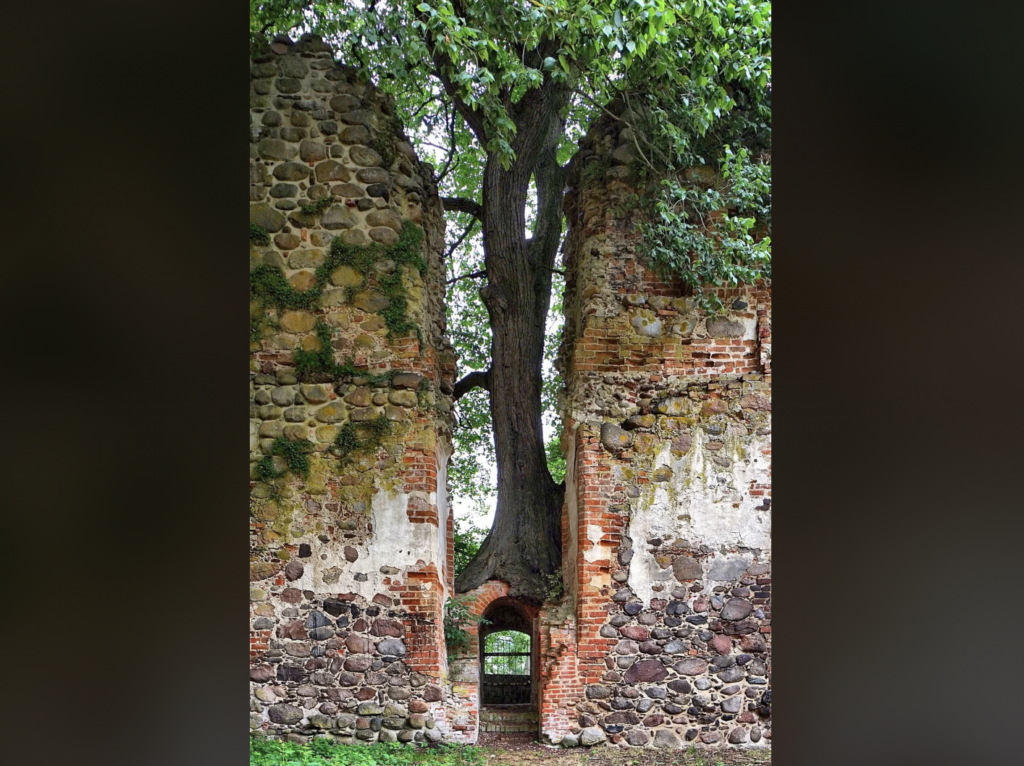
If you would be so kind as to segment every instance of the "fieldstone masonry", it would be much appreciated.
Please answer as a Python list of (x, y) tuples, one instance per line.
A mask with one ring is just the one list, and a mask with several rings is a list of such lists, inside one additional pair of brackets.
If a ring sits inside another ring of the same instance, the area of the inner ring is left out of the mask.
[(764, 746), (770, 739), (770, 672), (771, 322), (770, 289), (760, 286), (718, 292), (729, 311), (713, 318), (698, 310), (681, 283), (661, 280), (637, 258), (636, 205), (631, 206), (631, 138), (620, 122), (604, 118), (590, 130), (573, 162), (566, 202), (566, 330), (558, 364), (566, 385), (562, 405), (567, 493), (563, 524), (564, 575), (571, 612), (560, 624), (552, 613), (544, 630), (559, 637), (560, 650), (542, 681), (541, 731), (550, 741), (573, 745), (606, 742), (635, 747), (676, 748), (693, 744)]
[[(442, 628), (442, 605), (452, 586), (451, 520), (447, 506), (445, 467), (450, 453), (451, 399), (454, 358), (444, 337), (443, 220), (431, 169), (420, 163), (394, 118), (392, 103), (352, 70), (336, 64), (330, 48), (314, 36), (294, 42), (283, 37), (250, 53), (250, 220), (268, 234), (264, 242), (251, 235), (250, 272), (270, 265), (296, 290), (311, 290), (337, 236), (347, 245), (381, 245), (367, 272), (344, 264), (333, 270), (318, 300), (308, 308), (281, 308), (256, 299), (251, 306), (250, 430), (250, 728), (263, 734), (305, 741), (317, 733), (346, 741), (438, 742), (450, 729), (444, 705), (447, 671)], [(421, 229), (424, 271), (386, 259), (383, 248), (396, 243), (408, 222)], [(300, 376), (295, 363), (296, 352), (321, 352), (326, 339), (336, 364), (351, 360), (353, 374)], [(400, 269), (406, 316), (419, 330), (390, 334), (385, 319), (391, 303), (379, 284)], [(332, 447), (347, 424), (361, 447), (341, 455)], [(307, 471), (291, 470), (281, 441), (306, 456)], [(268, 458), (276, 476), (260, 473)], [(370, 426), (387, 425), (374, 440)]]
[[(771, 739), (771, 302), (767, 285), (720, 292), (729, 311), (717, 318), (702, 314), (680, 284), (659, 279), (637, 257), (628, 137), (614, 120), (600, 120), (585, 138), (573, 163), (566, 202), (566, 330), (558, 364), (566, 386), (562, 400), (567, 493), (563, 517), (563, 593), (540, 607), (510, 601), (506, 583), (490, 581), (469, 594), (474, 613), (515, 608), (534, 639), (535, 709), (514, 713), (481, 709), (477, 652), (448, 658), (442, 636), (443, 605), (453, 581), (452, 527), (446, 491), (455, 362), (444, 327), (443, 217), (431, 168), (419, 162), (395, 118), (392, 103), (353, 70), (339, 66), (322, 40), (308, 36), (252, 49), (250, 104), (250, 219), (268, 234), (264, 244), (250, 243), (250, 271), (274, 266), (295, 290), (314, 289), (335, 237), (349, 245), (380, 245), (371, 269), (333, 268), (314, 306), (288, 309), (253, 301), (250, 375), (250, 727), (259, 734), (301, 740), (324, 735), (343, 741), (476, 742), (481, 730), (533, 729), (553, 745), (671, 748), (726, 745), (765, 746)], [(408, 318), (419, 331), (388, 332), (389, 299), (380, 284), (400, 272)], [(422, 231), (423, 271), (381, 256), (411, 225)], [(326, 339), (336, 362), (352, 361), (341, 375), (298, 375), (296, 352), (323, 352)], [(335, 449), (339, 433), (354, 426), (363, 446), (342, 456)], [(292, 468), (282, 444), (301, 445), (308, 469)], [(374, 441), (371, 426), (389, 423)]]

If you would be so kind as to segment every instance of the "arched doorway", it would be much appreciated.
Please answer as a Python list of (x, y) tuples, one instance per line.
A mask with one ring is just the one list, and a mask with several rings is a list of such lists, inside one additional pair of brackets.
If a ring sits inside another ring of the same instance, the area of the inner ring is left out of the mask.
[(531, 639), (529, 634), (512, 630), (502, 630), (489, 633), (484, 639), (482, 649), (482, 705), (490, 705), (529, 704), (531, 700), (532, 682)]
[(538, 727), (537, 704), (537, 662), (539, 654), (536, 639), (536, 616), (530, 608), (512, 599), (502, 597), (489, 604), (482, 616), (490, 622), (479, 625), (481, 732), (536, 733)]

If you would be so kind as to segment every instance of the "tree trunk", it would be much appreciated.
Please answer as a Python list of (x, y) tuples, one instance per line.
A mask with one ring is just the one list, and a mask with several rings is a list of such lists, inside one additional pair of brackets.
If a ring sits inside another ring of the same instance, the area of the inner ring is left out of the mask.
[[(549, 98), (533, 105), (521, 105), (534, 119), (519, 125), (516, 144), (517, 157), (509, 171), (490, 159), (483, 175), (484, 249), (488, 283), (480, 292), (490, 316), (492, 335), (492, 364), (489, 377), (490, 403), (497, 459), (497, 504), (493, 527), (472, 561), (455, 582), (456, 592), (466, 592), (493, 578), (509, 583), (509, 595), (536, 603), (544, 602), (551, 585), (547, 578), (561, 571), (561, 511), (565, 485), (555, 484), (547, 468), (541, 416), (542, 363), (553, 266), (561, 234), (563, 173), (555, 161), (555, 147), (561, 132), (558, 104)], [(533, 238), (525, 237), (525, 208), (531, 175), (538, 186), (538, 218)]]

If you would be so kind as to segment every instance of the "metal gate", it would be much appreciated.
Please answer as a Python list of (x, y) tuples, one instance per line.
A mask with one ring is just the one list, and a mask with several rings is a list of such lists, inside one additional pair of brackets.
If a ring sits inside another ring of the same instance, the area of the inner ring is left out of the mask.
[(482, 705), (529, 704), (531, 700), (531, 685), (532, 677), (530, 636), (517, 631), (506, 630), (489, 634), (485, 637), (482, 658)]

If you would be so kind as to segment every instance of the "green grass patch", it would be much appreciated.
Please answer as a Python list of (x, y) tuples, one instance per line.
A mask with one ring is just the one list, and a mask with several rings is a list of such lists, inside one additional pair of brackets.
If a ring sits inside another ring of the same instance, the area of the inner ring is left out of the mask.
[(327, 739), (317, 739), (308, 745), (273, 740), (252, 738), (250, 742), (250, 766), (482, 766), (485, 762), (481, 749), (473, 746), (443, 745), (428, 747), (395, 743), (377, 743), (370, 745), (353, 745), (337, 744)]

